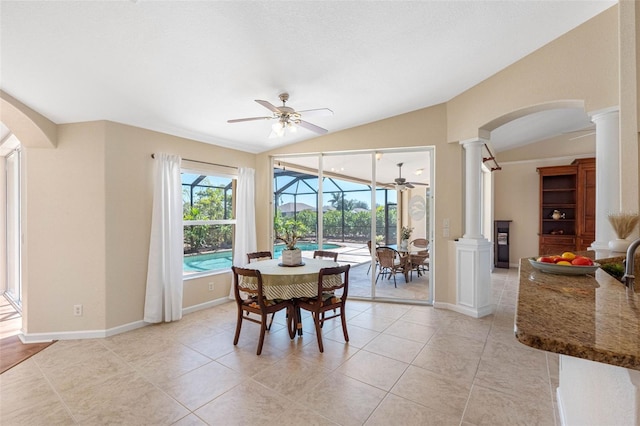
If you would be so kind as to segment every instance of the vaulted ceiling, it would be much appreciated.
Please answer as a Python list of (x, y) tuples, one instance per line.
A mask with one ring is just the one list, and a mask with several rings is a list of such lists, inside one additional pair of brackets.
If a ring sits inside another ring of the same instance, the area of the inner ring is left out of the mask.
[[(303, 1), (137, 1), (2, 1), (0, 13), (0, 85), (3, 90), (56, 123), (109, 120), (251, 152), (260, 152), (318, 136), (305, 128), (281, 138), (269, 138), (272, 122), (267, 119), (229, 124), (227, 119), (268, 116), (272, 113), (254, 100), (263, 100), (280, 107), (279, 94), (286, 91), (291, 95), (287, 105), (299, 110), (330, 108), (333, 116), (302, 116), (304, 120), (334, 132), (445, 102), (615, 4), (615, 1)], [(516, 144), (527, 142), (515, 135), (532, 136), (520, 128), (509, 129), (508, 139)], [(556, 117), (538, 117), (537, 129), (542, 119), (557, 123)], [(575, 130), (566, 127), (554, 128), (554, 132)], [(585, 117), (573, 117), (585, 126)]]

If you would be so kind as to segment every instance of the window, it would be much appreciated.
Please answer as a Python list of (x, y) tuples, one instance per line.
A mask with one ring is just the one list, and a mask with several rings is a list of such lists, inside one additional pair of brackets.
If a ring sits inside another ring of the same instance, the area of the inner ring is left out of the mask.
[(191, 276), (202, 275), (217, 271), (227, 270), (232, 266), (234, 226), (235, 222), (235, 177), (182, 169), (182, 175), (184, 242), (183, 272), (185, 276)]

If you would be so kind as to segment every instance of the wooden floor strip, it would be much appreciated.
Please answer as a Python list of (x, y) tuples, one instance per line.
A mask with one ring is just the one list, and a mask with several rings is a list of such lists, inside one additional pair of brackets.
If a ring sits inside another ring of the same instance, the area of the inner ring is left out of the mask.
[(54, 343), (56, 341), (41, 343), (35, 343), (25, 344), (20, 340), (18, 336), (12, 336), (0, 339), (0, 374), (1, 374), (39, 352)]

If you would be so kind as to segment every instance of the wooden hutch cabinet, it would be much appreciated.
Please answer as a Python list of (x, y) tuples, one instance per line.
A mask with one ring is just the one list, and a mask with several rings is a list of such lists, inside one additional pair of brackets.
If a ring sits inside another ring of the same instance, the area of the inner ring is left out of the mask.
[(540, 198), (539, 254), (560, 254), (566, 251), (582, 251), (587, 249), (595, 239), (595, 189), (596, 185), (595, 164), (595, 158), (588, 158), (575, 160), (568, 166), (541, 167), (537, 169), (540, 177)]

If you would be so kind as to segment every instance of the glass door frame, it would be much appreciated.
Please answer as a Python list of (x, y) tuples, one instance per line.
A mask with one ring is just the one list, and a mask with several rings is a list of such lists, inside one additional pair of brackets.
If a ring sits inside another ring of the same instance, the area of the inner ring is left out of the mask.
[[(319, 245), (324, 244), (323, 225), (323, 187), (322, 180), (324, 176), (324, 158), (331, 156), (343, 156), (369, 154), (371, 158), (371, 224), (371, 236), (376, 236), (376, 221), (375, 208), (376, 204), (377, 166), (376, 155), (388, 153), (401, 153), (420, 152), (429, 154), (428, 166), (430, 187), (426, 194), (425, 204), (428, 214), (427, 233), (426, 237), (430, 242), (430, 246), (433, 247), (435, 210), (435, 169), (435, 146), (413, 147), (344, 151), (332, 151), (311, 153), (302, 153), (280, 154), (270, 156), (270, 179), (271, 191), (273, 195), (274, 167), (278, 161), (299, 157), (317, 157), (318, 192), (317, 197), (318, 232), (316, 238)], [(435, 255), (434, 251), (430, 250), (430, 267), (428, 271), (429, 285), (427, 300), (384, 298), (376, 297), (376, 275), (371, 273), (371, 298), (362, 297), (363, 300), (371, 300), (398, 303), (408, 303), (432, 305), (434, 292), (433, 277), (433, 262)], [(273, 224), (274, 210), (273, 204), (270, 212), (271, 220)], [(375, 263), (375, 257), (372, 253), (371, 258), (371, 264)], [(398, 205), (401, 202), (399, 198)]]
[(5, 198), (6, 202), (5, 221), (5, 258), (6, 265), (5, 278), (6, 282), (5, 295), (18, 311), (22, 311), (22, 251), (21, 236), (22, 232), (21, 227), (21, 172), (21, 150), (17, 148), (5, 157), (5, 170), (6, 174), (5, 187)]

